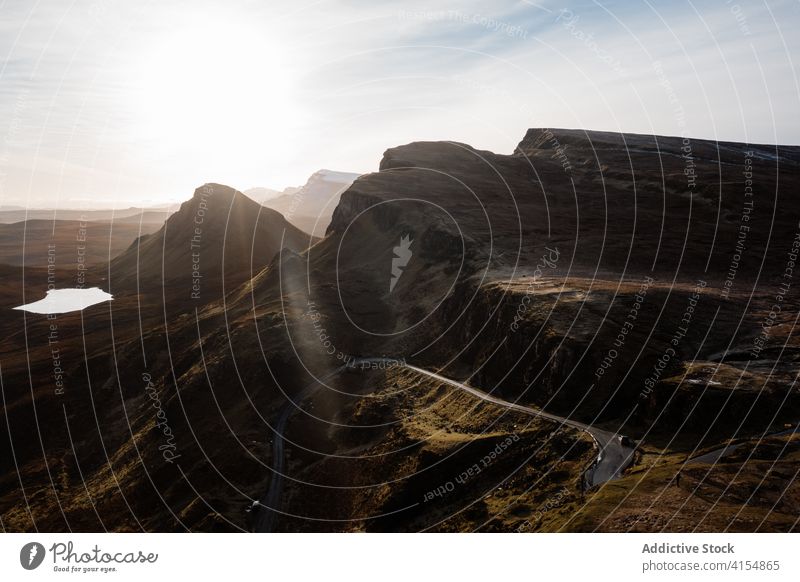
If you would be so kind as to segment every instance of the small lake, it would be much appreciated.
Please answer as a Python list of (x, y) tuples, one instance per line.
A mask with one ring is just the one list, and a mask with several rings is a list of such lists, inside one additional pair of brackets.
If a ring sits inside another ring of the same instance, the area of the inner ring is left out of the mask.
[(45, 298), (38, 301), (13, 308), (37, 314), (58, 314), (79, 311), (96, 304), (111, 300), (113, 296), (96, 287), (90, 288), (73, 288), (49, 290)]

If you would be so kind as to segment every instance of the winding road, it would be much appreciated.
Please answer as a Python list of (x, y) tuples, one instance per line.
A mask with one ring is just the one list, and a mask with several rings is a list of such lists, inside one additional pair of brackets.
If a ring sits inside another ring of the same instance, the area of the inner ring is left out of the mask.
[[(620, 435), (589, 425), (534, 408), (510, 402), (486, 393), (473, 387), (412, 365), (404, 364), (406, 368), (463, 390), (482, 400), (522, 413), (547, 419), (588, 433), (593, 439), (598, 447), (599, 453), (597, 459), (587, 473), (587, 482), (590, 487), (618, 478), (624, 470), (632, 461), (635, 447), (624, 445)], [(373, 359), (361, 361), (376, 361)]]
[[(624, 439), (618, 434), (534, 408), (507, 401), (491, 395), (473, 387), (401, 361), (388, 358), (358, 358), (351, 361), (349, 365), (352, 369), (365, 364), (380, 363), (398, 365), (438, 381), (460, 389), (482, 400), (528, 415), (547, 419), (585, 432), (592, 437), (599, 451), (598, 457), (586, 473), (586, 482), (588, 486), (598, 485), (620, 477), (622, 472), (632, 462), (635, 448), (623, 443)], [(272, 468), (274, 472), (267, 492), (261, 501), (253, 502), (252, 510), (257, 512), (254, 522), (254, 532), (272, 532), (275, 516), (279, 509), (283, 487), (284, 457), (284, 440), (283, 435), (292, 413), (298, 409), (302, 402), (321, 386), (324, 380), (343, 371), (347, 366), (341, 366), (326, 376), (307, 385), (298, 395), (296, 399), (285, 404), (281, 409), (274, 431)]]

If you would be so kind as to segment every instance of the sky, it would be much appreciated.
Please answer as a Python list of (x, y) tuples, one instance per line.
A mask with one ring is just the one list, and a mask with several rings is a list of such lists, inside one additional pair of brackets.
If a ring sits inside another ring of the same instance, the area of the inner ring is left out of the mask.
[(0, 0), (0, 206), (71, 208), (148, 206), (183, 201), (203, 182), (221, 182), (242, 190), (258, 186), (276, 189), (299, 185), (320, 168), (360, 173), (376, 171), (384, 150), (417, 140), (450, 140), (501, 153), (511, 153), (529, 127), (561, 127), (671, 135), (762, 143), (800, 144), (800, 88), (795, 61), (800, 58), (800, 4), (797, 0), (625, 1), (495, 0), (491, 1), (269, 0), (184, 1), (174, 0)]

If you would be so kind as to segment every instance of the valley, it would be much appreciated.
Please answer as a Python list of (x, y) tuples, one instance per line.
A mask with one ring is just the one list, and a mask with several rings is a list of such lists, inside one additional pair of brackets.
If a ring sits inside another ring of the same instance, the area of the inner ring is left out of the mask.
[(798, 324), (800, 285), (794, 276), (800, 230), (800, 206), (794, 196), (800, 174), (800, 147), (690, 140), (691, 174), (683, 138), (546, 128), (527, 130), (513, 153), (499, 154), (452, 142), (415, 142), (386, 150), (378, 172), (353, 177), (339, 197), (323, 228), (301, 229), (293, 219), (223, 184), (205, 183), (164, 222), (115, 240), (114, 253), (101, 257), (102, 236), (83, 281), (113, 295), (112, 301), (53, 317), (13, 311), (12, 307), (43, 297), (53, 278), (66, 288), (77, 275), (71, 261), (46, 268), (46, 231), (30, 230), (32, 258), (0, 264), (0, 370), (4, 410), (0, 441), (0, 518), (5, 531), (653, 531), (796, 531), (800, 405)]

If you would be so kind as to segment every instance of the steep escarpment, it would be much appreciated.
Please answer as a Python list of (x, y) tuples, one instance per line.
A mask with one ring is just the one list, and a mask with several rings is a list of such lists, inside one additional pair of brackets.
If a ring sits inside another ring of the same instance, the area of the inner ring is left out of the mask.
[[(756, 277), (773, 282), (785, 268), (798, 228), (800, 210), (789, 192), (797, 180), (796, 163), (800, 158), (800, 148), (780, 146), (764, 146), (658, 136), (555, 129), (530, 129), (512, 155), (495, 154), (452, 142), (417, 142), (390, 149), (384, 155), (379, 172), (360, 177), (342, 196), (328, 231), (328, 240), (308, 255), (317, 273), (336, 273), (336, 295), (330, 302), (352, 312), (369, 308), (371, 318), (383, 320), (382, 333), (403, 330), (409, 322), (431, 313), (443, 296), (451, 297), (458, 287), (471, 280), (513, 280), (535, 274), (542, 258), (556, 248), (559, 259), (545, 270), (549, 276), (579, 275), (614, 280), (635, 280), (645, 276), (687, 284), (699, 279), (707, 280), (725, 299), (752, 288)], [(413, 240), (410, 258), (393, 294), (388, 293), (394, 249), (406, 234)], [(457, 277), (439, 276), (454, 271)]]
[(800, 150), (795, 146), (752, 144), (683, 137), (553, 128), (530, 128), (516, 148), (515, 153), (522, 155), (535, 155), (542, 151), (552, 151), (561, 150), (565, 153), (576, 154), (580, 153), (580, 157), (594, 154), (600, 157), (611, 155), (629, 154), (633, 161), (638, 155), (645, 154), (668, 157), (679, 156), (685, 160), (698, 159), (706, 162), (730, 164), (737, 164), (741, 162), (741, 155), (745, 152), (750, 152), (754, 158), (777, 161), (783, 165), (800, 166)]
[[(370, 344), (467, 377), (487, 389), (586, 419), (624, 420), (635, 432), (676, 423), (701, 428), (712, 412), (731, 432), (741, 424), (755, 426), (786, 415), (787, 391), (771, 380), (759, 406), (755, 389), (743, 390), (730, 369), (718, 366), (723, 353), (749, 350), (763, 333), (762, 324), (795, 251), (800, 209), (789, 190), (796, 182), (800, 148), (629, 134), (531, 128), (510, 157), (451, 142), (417, 142), (386, 151), (378, 173), (363, 176), (344, 193), (329, 230), (330, 244), (336, 241), (339, 297), (329, 305), (380, 305), (381, 331), (396, 333), (390, 340), (372, 338)], [(382, 271), (374, 287), (384, 285), (393, 247), (390, 240), (413, 228), (426, 243), (410, 260), (402, 281), (415, 290), (396, 305), (385, 300), (386, 292), (358, 294), (356, 282)], [(768, 337), (778, 351), (790, 313), (786, 310)], [(746, 377), (750, 386), (764, 385), (770, 374), (766, 370)], [(457, 270), (455, 279), (430, 275)], [(788, 351), (782, 350), (780, 370), (786, 366)], [(360, 249), (374, 244), (369, 260)], [(421, 322), (410, 331), (404, 325), (411, 320)]]
[[(344, 193), (328, 232), (343, 231), (358, 214), (372, 207), (377, 218), (389, 207), (408, 213), (414, 200), (424, 203), (432, 215), (448, 215), (461, 232), (485, 251), (484, 264), (490, 268), (532, 267), (546, 244), (558, 244), (566, 260), (558, 268), (582, 272), (589, 270), (686, 276), (709, 272), (712, 278), (724, 278), (734, 258), (742, 279), (748, 280), (763, 264), (778, 271), (798, 227), (790, 190), (797, 179), (800, 148), (729, 143), (658, 136), (554, 129), (530, 129), (512, 155), (495, 154), (452, 142), (416, 142), (386, 151), (379, 172), (361, 177)], [(736, 252), (745, 245), (747, 253)]]

